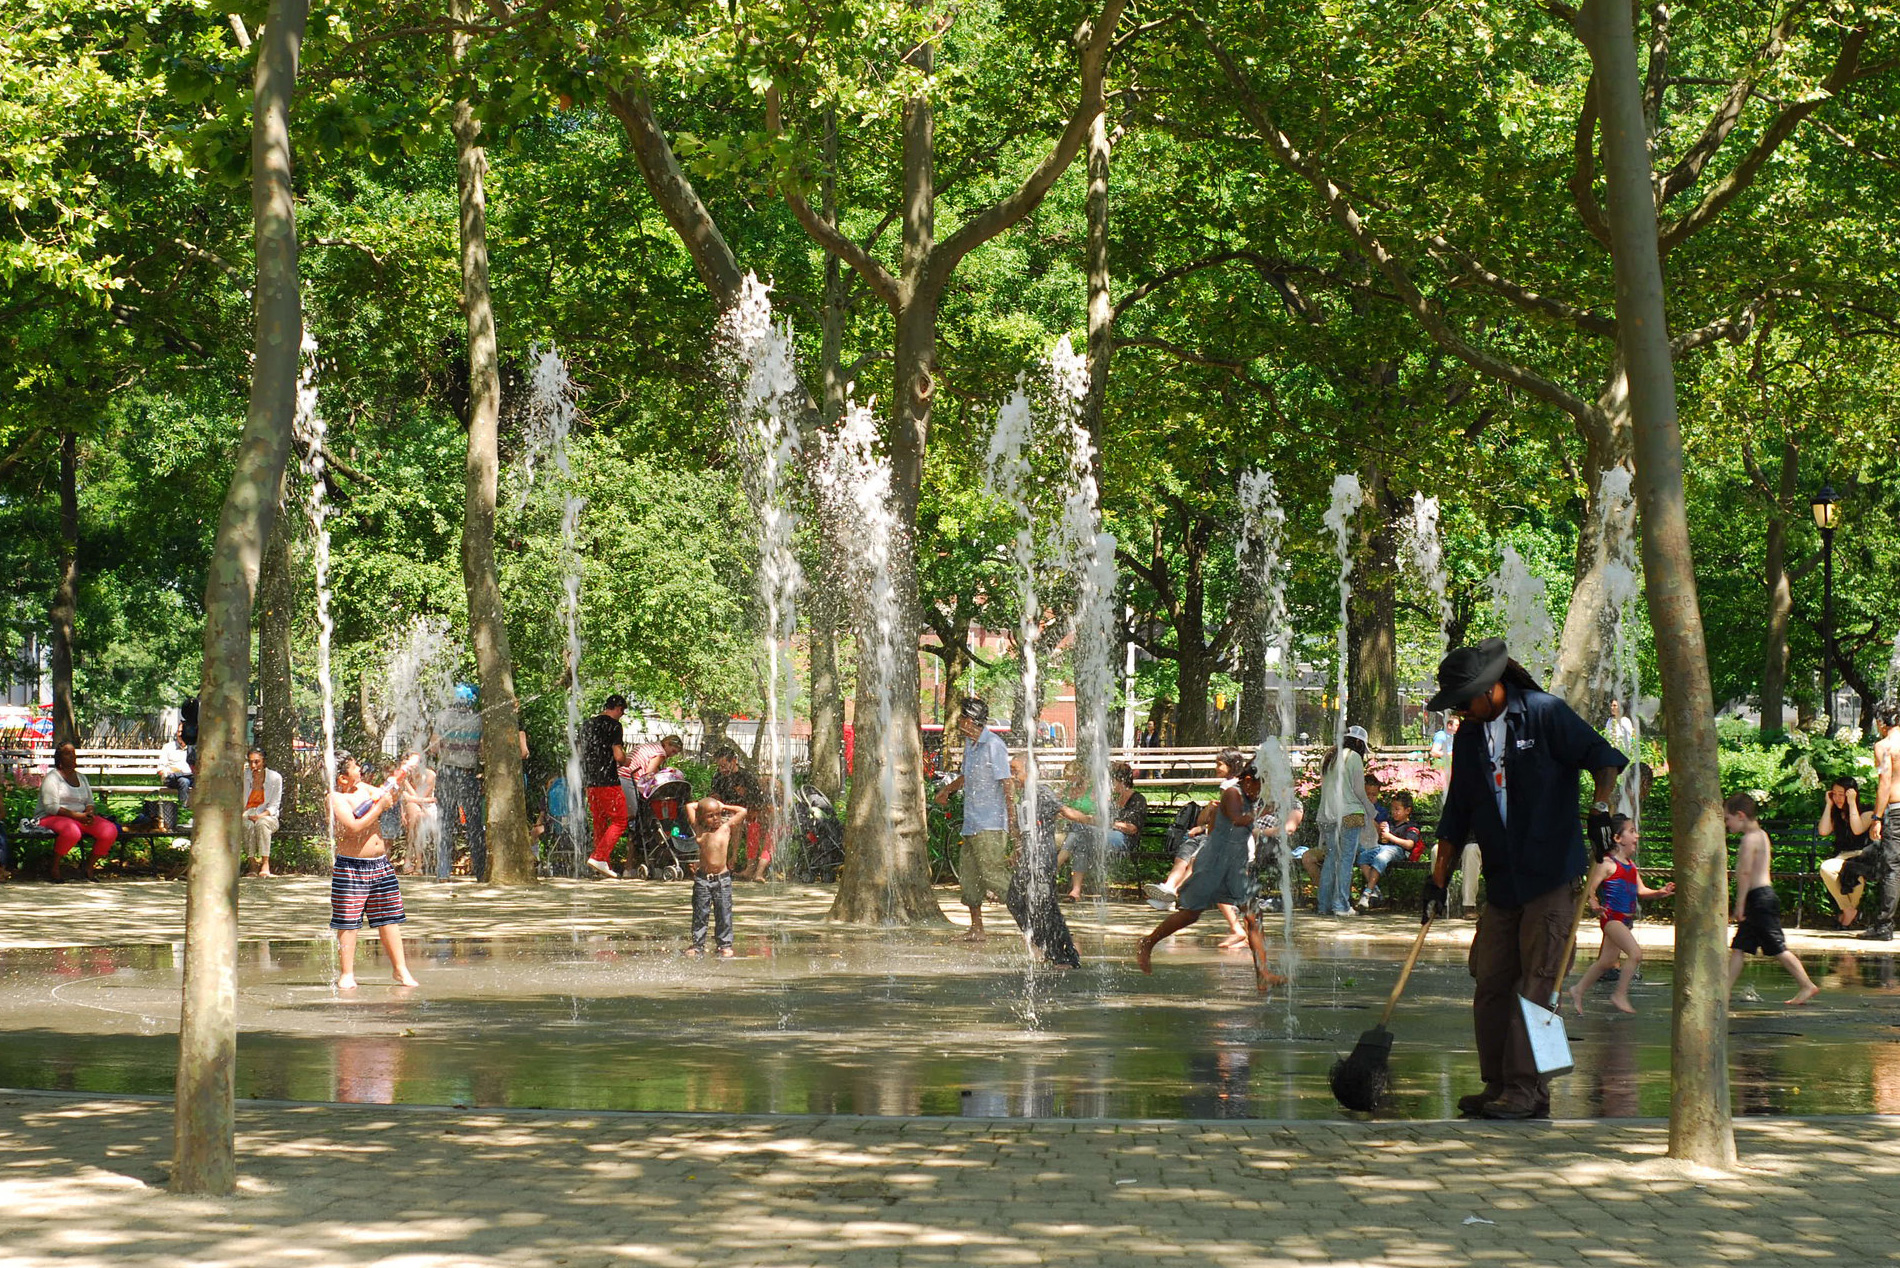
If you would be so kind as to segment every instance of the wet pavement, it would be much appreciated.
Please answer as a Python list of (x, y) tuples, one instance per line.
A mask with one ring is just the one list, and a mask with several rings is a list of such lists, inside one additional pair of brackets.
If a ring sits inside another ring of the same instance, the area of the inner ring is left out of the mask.
[[(1337, 1119), (1325, 1073), (1378, 1014), (1413, 924), (1406, 917), (1299, 923), (1293, 988), (1258, 997), (1244, 955), (1215, 951), (1213, 920), (1161, 949), (1151, 978), (1134, 971), (1128, 943), (1153, 913), (1124, 904), (1071, 909), (1085, 966), (1070, 974), (1032, 967), (1014, 935), (967, 947), (950, 929), (861, 932), (823, 924), (824, 891), (741, 889), (738, 960), (683, 959), (686, 888), (661, 884), (546, 886), (529, 895), (410, 883), (409, 957), (423, 985), (411, 991), (380, 981), (386, 967), (366, 943), (355, 993), (335, 991), (333, 943), (320, 932), (321, 882), (245, 883), (247, 935), (240, 950), (239, 1096), (270, 1100), (621, 1111), (1114, 1119)], [(128, 893), (122, 939), (93, 945), (0, 948), (0, 1010), (9, 1031), (0, 1051), (0, 1087), (162, 1095), (172, 1087), (182, 943), (160, 939), (167, 887), (7, 887), (0, 902), (35, 893), (75, 902), (74, 924), (106, 932), (97, 897)], [(1894, 952), (1868, 954), (1841, 939), (1803, 956), (1824, 993), (1806, 1009), (1783, 1008), (1787, 978), (1772, 963), (1750, 966), (1731, 1019), (1735, 1107), (1738, 1114), (1900, 1113), (1900, 993)], [(1578, 1070), (1556, 1084), (1552, 1112), (1560, 1118), (1617, 1118), (1667, 1114), (1670, 965), (1664, 946), (1649, 954), (1633, 993), (1638, 1016), (1614, 1014), (1602, 987), (1571, 1026)], [(1437, 929), (1394, 1021), (1392, 1118), (1444, 1118), (1475, 1083), (1463, 949), (1469, 925)], [(50, 931), (14, 923), (16, 941)], [(434, 933), (482, 926), (499, 936)]]

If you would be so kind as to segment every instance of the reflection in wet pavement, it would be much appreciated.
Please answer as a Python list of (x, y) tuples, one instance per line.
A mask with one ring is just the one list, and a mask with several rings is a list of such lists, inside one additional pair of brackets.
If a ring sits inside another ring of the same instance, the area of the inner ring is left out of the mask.
[[(1296, 991), (1256, 997), (1245, 958), (1189, 947), (1158, 955), (1152, 979), (1133, 971), (1123, 943), (1085, 945), (1079, 972), (1031, 971), (1013, 938), (965, 951), (930, 933), (779, 933), (742, 938), (736, 962), (690, 962), (659, 941), (598, 935), (527, 940), (411, 939), (417, 991), (377, 983), (384, 965), (368, 950), (352, 997), (333, 991), (334, 949), (328, 940), (247, 942), (241, 946), (239, 1093), (247, 1098), (609, 1110), (1134, 1118), (1313, 1118), (1339, 1115), (1325, 1084), (1328, 1067), (1374, 1019), (1396, 971), (1388, 950), (1322, 934), (1302, 943)], [(0, 1051), (0, 1087), (167, 1094), (172, 1089), (181, 946), (160, 944), (0, 952), (0, 1001), (9, 1031)], [(1775, 965), (1750, 966), (1733, 1009), (1731, 1057), (1738, 1113), (1900, 1113), (1900, 995), (1893, 953), (1806, 956), (1825, 993), (1805, 1010), (1781, 1007), (1788, 981)], [(1667, 1113), (1670, 961), (1652, 952), (1632, 993), (1639, 1016), (1615, 1015), (1603, 987), (1571, 1029), (1578, 1070), (1554, 1086), (1557, 1117), (1657, 1116)], [(1463, 954), (1449, 947), (1423, 960), (1394, 1021), (1392, 1117), (1443, 1118), (1476, 1082)]]

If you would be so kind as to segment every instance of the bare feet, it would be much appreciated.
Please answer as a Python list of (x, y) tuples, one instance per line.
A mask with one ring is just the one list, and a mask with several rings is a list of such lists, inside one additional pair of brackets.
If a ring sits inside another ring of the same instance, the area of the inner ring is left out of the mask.
[(1584, 1009), (1581, 984), (1570, 988), (1566, 993), (1579, 1016), (1583, 1015)]
[(1820, 988), (1811, 982), (1809, 985), (1797, 992), (1795, 996), (1785, 1002), (1789, 1005), (1804, 1005), (1811, 1001), (1819, 992)]
[(1222, 939), (1217, 944), (1217, 948), (1223, 950), (1237, 949), (1248, 944), (1247, 935), (1243, 932), (1235, 932)]
[(407, 987), (416, 987), (420, 985), (419, 980), (405, 970), (394, 975), (394, 979), (399, 985)]
[(695, 946), (684, 950), (683, 955), (687, 958), (701, 958), (705, 954), (702, 948)]
[(1611, 997), (1611, 1004), (1620, 1011), (1632, 1015), (1636, 1012), (1625, 993), (1613, 993)]
[(357, 982), (353, 975), (340, 975), (336, 982), (336, 989), (341, 990), (354, 990), (357, 986)]
[(1844, 929), (1851, 927), (1858, 918), (1858, 908), (1849, 908), (1842, 910), (1838, 917), (1840, 927)]
[(1081, 890), (1078, 888), (1070, 891), (1066, 896), (1068, 901), (1075, 902), (1079, 902), (1082, 897)]
[(1136, 958), (1139, 969), (1145, 974), (1152, 974), (1151, 956), (1155, 943), (1149, 938), (1145, 937), (1138, 940), (1136, 947)]
[(971, 929), (963, 935), (960, 940), (968, 942), (979, 942), (985, 940), (986, 935), (983, 929), (977, 927)]
[(260, 878), (273, 878), (276, 874), (271, 871), (267, 866), (263, 866), (255, 875)]
[(1285, 984), (1288, 979), (1282, 975), (1260, 967), (1256, 972), (1256, 981), (1257, 991), (1262, 994), (1267, 993), (1273, 986)]
[(735, 958), (736, 953), (733, 947), (720, 948), (718, 952), (718, 957), (722, 959), (730, 959)]

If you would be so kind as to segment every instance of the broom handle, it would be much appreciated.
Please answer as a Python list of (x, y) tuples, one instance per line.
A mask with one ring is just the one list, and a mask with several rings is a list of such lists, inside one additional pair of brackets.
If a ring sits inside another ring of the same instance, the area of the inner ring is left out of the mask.
[(1420, 954), (1429, 928), (1429, 922), (1422, 922), (1418, 934), (1404, 963), (1401, 972), (1388, 1000), (1380, 1020), (1381, 1027), (1388, 1024)]
[(1560, 972), (1551, 996), (1551, 1010), (1555, 1013), (1564, 982), (1567, 978), (1579, 934), (1581, 920), (1587, 905), (1590, 889), (1588, 877), (1586, 872), (1578, 897), (1569, 934), (1560, 963)]

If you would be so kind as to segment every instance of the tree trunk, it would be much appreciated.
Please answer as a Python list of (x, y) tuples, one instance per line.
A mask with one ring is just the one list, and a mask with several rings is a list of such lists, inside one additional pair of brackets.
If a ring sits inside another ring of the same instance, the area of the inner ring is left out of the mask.
[(306, 16), (306, 0), (271, 0), (254, 77), (253, 200), (256, 269), (253, 372), (246, 426), (221, 514), (205, 595), (204, 670), (200, 699), (199, 777), (194, 802), (195, 838), (187, 891), (185, 962), (176, 1086), (172, 1188), (181, 1193), (229, 1194), (235, 1189), (234, 1086), (236, 1038), (237, 856), (242, 844), (241, 798), (246, 702), (250, 672), (252, 608), (262, 553), (276, 518), (293, 425), (302, 335), (288, 114)]
[(1113, 314), (1108, 232), (1110, 207), (1109, 189), (1111, 146), (1105, 112), (1096, 114), (1090, 128), (1087, 153), (1086, 220), (1087, 352), (1089, 387), (1084, 406), (1084, 422), (1094, 447), (1094, 465), (1098, 488), (1102, 490), (1105, 460), (1104, 431), (1104, 408), (1111, 367)]
[(1174, 741), (1175, 745), (1190, 747), (1214, 743), (1214, 735), (1209, 716), (1209, 701), (1214, 661), (1200, 644), (1190, 647), (1184, 644), (1180, 650), (1177, 675), (1178, 699), (1175, 705), (1176, 732)]
[(59, 580), (50, 610), (53, 739), (56, 744), (79, 743), (74, 696), (74, 648), (76, 628), (78, 523), (77, 488), (77, 435), (69, 429), (61, 435), (59, 455), (59, 520), (61, 543)]
[(1362, 507), (1360, 519), (1368, 546), (1355, 569), (1354, 590), (1349, 610), (1349, 713), (1353, 721), (1365, 727), (1373, 745), (1395, 744), (1401, 741), (1402, 719), (1397, 683), (1396, 593), (1398, 530), (1383, 471), (1373, 465), (1362, 478)]
[(1584, 472), (1587, 489), (1575, 560), (1573, 591), (1562, 628), (1556, 662), (1548, 688), (1588, 719), (1605, 717), (1614, 684), (1613, 624), (1617, 614), (1610, 603), (1609, 564), (1630, 545), (1624, 536), (1634, 530), (1628, 517), (1606, 516), (1602, 495), (1602, 479), (1610, 469), (1629, 463), (1633, 445), (1630, 393), (1623, 357), (1619, 354), (1589, 422), (1579, 426), (1585, 440)]
[(1251, 566), (1243, 563), (1235, 621), (1235, 645), (1239, 650), (1240, 697), (1237, 712), (1239, 739), (1243, 745), (1257, 744), (1277, 726), (1276, 702), (1271, 697), (1266, 669), (1262, 632), (1265, 622), (1265, 597), (1259, 582), (1259, 568), (1256, 560)]
[(1765, 742), (1785, 730), (1784, 715), (1789, 652), (1788, 633), (1792, 607), (1791, 583), (1786, 564), (1788, 523), (1785, 508), (1794, 500), (1798, 478), (1798, 448), (1791, 442), (1784, 442), (1777, 501), (1771, 509), (1767, 529), (1765, 565), (1767, 595), (1762, 676), (1760, 694), (1761, 721), (1760, 732)]
[[(892, 453), (893, 501), (899, 531), (889, 550), (899, 632), (889, 692), (891, 734), (881, 734), (877, 659), (865, 652), (875, 646), (873, 630), (859, 630), (855, 758), (838, 889), (828, 920), (874, 924), (936, 922), (944, 919), (931, 885), (925, 814), (915, 631), (920, 628), (915, 559), (915, 529), (934, 388), (934, 355), (941, 292), (928, 270), (934, 239), (934, 134), (932, 108), (927, 96), (907, 101), (903, 121), (903, 282), (896, 314)], [(931, 52), (928, 46), (912, 55), (928, 73)]]
[[(842, 614), (833, 562), (839, 557), (827, 518), (820, 513), (815, 522), (819, 557), (810, 573), (819, 583), (808, 596), (812, 733), (810, 748), (810, 778), (815, 788), (834, 800), (841, 794), (844, 782), (843, 751), (844, 699), (838, 661), (838, 645)], [(847, 296), (842, 261), (827, 253), (820, 322), (821, 328), (822, 424), (830, 429), (844, 414), (847, 384), (842, 359)], [(821, 211), (828, 223), (836, 225), (836, 182), (837, 138), (835, 114), (827, 113), (825, 131), (826, 164), (823, 182)]]
[(280, 773), (285, 781), (279, 821), (288, 822), (296, 810), (295, 718), (292, 663), (292, 636), (296, 590), (291, 560), (291, 546), (295, 531), (295, 518), (282, 513), (289, 480), (280, 480), (276, 515), (261, 567), (258, 591), (258, 716), (257, 743), (264, 753), (267, 767)]
[(1728, 888), (1712, 692), (1693, 567), (1651, 171), (1629, 5), (1620, 0), (1586, 0), (1576, 25), (1591, 54), (1598, 86), (1620, 349), (1628, 370), (1646, 587), (1668, 717), (1667, 726), (1673, 799), (1672, 830), (1678, 891), (1672, 1038), (1670, 1157), (1725, 1168), (1735, 1163), (1727, 1066), (1726, 947)]
[[(497, 885), (533, 885), (537, 877), (521, 772), (518, 708), (511, 655), (494, 555), (494, 532), (498, 478), (498, 428), (500, 401), (498, 346), (489, 284), (485, 216), (485, 153), (480, 143), (480, 124), (468, 100), (455, 103), (452, 125), (457, 145), (461, 274), (469, 347), (469, 390), (465, 520), (462, 543), (462, 561), (471, 632), (482, 693), (482, 757), (490, 879)], [(451, 11), (457, 21), (467, 23), (474, 17), (470, 0), (452, 0)], [(460, 61), (469, 37), (459, 33), (452, 37), (452, 55)]]

